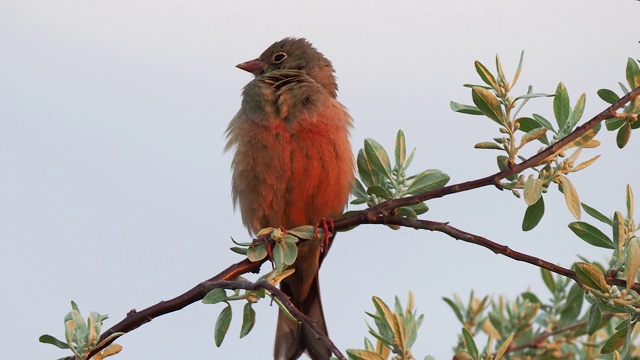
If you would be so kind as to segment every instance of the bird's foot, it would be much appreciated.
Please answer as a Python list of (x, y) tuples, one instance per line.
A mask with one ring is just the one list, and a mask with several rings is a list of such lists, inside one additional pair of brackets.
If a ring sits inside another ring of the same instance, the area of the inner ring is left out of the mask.
[[(324, 234), (323, 238), (321, 242), (321, 247), (322, 251), (328, 250), (330, 238), (329, 225), (330, 224), (331, 229), (331, 233), (333, 233), (335, 227), (334, 224), (334, 220), (330, 217), (328, 218), (322, 217), (320, 224), (314, 225), (314, 233), (316, 238), (320, 239), (318, 231), (320, 225), (322, 225), (323, 232)], [(327, 221), (330, 223), (328, 225)]]

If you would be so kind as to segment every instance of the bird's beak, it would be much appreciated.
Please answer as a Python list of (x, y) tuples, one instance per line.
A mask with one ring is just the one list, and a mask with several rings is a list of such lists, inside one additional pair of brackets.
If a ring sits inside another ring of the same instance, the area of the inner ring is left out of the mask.
[(267, 66), (265, 63), (257, 59), (253, 60), (252, 60), (238, 64), (238, 65), (235, 66), (240, 69), (244, 70), (253, 74), (256, 76), (259, 76)]

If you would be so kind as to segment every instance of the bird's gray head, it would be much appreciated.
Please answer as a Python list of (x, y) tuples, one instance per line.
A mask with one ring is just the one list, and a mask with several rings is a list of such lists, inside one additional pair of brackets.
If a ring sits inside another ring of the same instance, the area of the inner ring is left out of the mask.
[(253, 73), (256, 77), (277, 70), (299, 70), (304, 72), (316, 82), (322, 86), (334, 97), (336, 97), (337, 87), (333, 66), (330, 61), (304, 38), (286, 38), (273, 44), (269, 47), (256, 59), (237, 65), (237, 67), (246, 71)]

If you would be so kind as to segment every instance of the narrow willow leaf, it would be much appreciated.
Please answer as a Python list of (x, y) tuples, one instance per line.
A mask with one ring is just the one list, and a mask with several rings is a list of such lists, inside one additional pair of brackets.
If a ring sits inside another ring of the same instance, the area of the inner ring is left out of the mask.
[(396, 138), (394, 155), (395, 153), (395, 161), (398, 169), (402, 168), (405, 162), (406, 158), (406, 149), (405, 138), (404, 134), (402, 130), (398, 130)]
[(633, 192), (631, 186), (627, 183), (626, 190), (626, 200), (627, 214), (627, 218), (632, 219), (634, 216), (634, 203)]
[(621, 149), (625, 147), (629, 140), (630, 139), (631, 131), (632, 130), (630, 124), (626, 121), (621, 128), (619, 130), (616, 137), (616, 142), (617, 146)]
[(625, 227), (624, 222), (624, 216), (619, 211), (615, 211), (613, 219), (613, 243), (618, 253), (619, 253), (623, 250), (625, 241), (626, 240), (624, 232)]
[(623, 346), (627, 337), (628, 331), (628, 327), (625, 327), (615, 333), (607, 340), (603, 346), (600, 351), (603, 354), (608, 354), (618, 349)]
[(524, 197), (525, 203), (529, 206), (533, 205), (539, 200), (542, 195), (542, 181), (530, 175), (525, 183), (524, 188)]
[(389, 158), (387, 153), (385, 149), (376, 141), (372, 139), (368, 138), (364, 142), (364, 149), (365, 155), (370, 164), (372, 165), (374, 170), (384, 176), (389, 180), (392, 180), (391, 167)]
[(359, 179), (354, 179), (356, 180), (352, 182), (351, 191), (352, 195), (357, 199), (366, 202), (369, 198), (365, 189), (362, 183)]
[(403, 167), (403, 170), (406, 170), (410, 165), (412, 161), (416, 151), (416, 147), (415, 149), (414, 147), (411, 153), (407, 159)]
[(498, 55), (496, 53), (496, 67), (498, 72), (498, 76), (497, 79), (500, 84), (507, 84), (506, 76), (505, 76), (500, 59)]
[(431, 170), (426, 170), (416, 176), (405, 191), (406, 194), (414, 195), (438, 189), (443, 187), (447, 184), (450, 179), (448, 175), (438, 170), (434, 169), (429, 169)]
[(535, 114), (532, 114), (533, 119), (546, 128), (550, 130), (555, 133), (556, 133), (553, 126), (550, 121), (543, 117), (543, 116), (533, 113)]
[(69, 345), (67, 343), (63, 342), (52, 336), (47, 334), (46, 334), (39, 337), (39, 342), (53, 345), (61, 349), (69, 349)]
[(449, 298), (443, 297), (442, 299), (448, 304), (453, 311), (460, 323), (464, 324), (464, 318), (461, 310), (455, 302)]
[(567, 124), (568, 128), (572, 129), (578, 122), (581, 118), (584, 112), (585, 105), (586, 101), (586, 94), (582, 93), (579, 98), (574, 107), (573, 111), (571, 111)]
[(568, 119), (571, 110), (570, 107), (569, 95), (565, 86), (561, 81), (557, 87), (554, 99), (553, 109), (555, 118), (560, 130), (564, 129), (564, 127)]
[(614, 245), (612, 240), (610, 238), (597, 228), (585, 222), (577, 221), (578, 222), (573, 222), (568, 225), (571, 231), (584, 241), (592, 245), (599, 247), (610, 249), (614, 249)]
[(628, 60), (626, 70), (626, 78), (629, 85), (632, 90), (640, 86), (640, 69), (637, 62), (633, 58), (629, 57)]
[(522, 68), (524, 56), (524, 50), (522, 50), (520, 56), (519, 62), (513, 79), (511, 84), (512, 88), (517, 82), (517, 81), (519, 78)]
[(215, 288), (208, 292), (202, 300), (203, 304), (215, 304), (226, 300), (227, 296), (225, 290), (221, 288)]
[(599, 154), (591, 159), (581, 163), (571, 169), (572, 172), (576, 172), (581, 170), (589, 166), (595, 162), (600, 156)]
[(514, 337), (515, 333), (511, 333), (507, 339), (505, 341), (500, 347), (496, 353), (494, 360), (498, 360), (502, 359), (502, 358), (506, 352)]
[(485, 83), (490, 86), (493, 90), (498, 91), (499, 88), (494, 76), (483, 64), (478, 61), (475, 61), (474, 65), (478, 74)]
[(386, 360), (386, 357), (382, 357), (382, 356), (372, 351), (367, 350), (355, 349), (347, 349), (346, 351), (349, 358), (349, 360)]
[(255, 325), (255, 321), (256, 315), (255, 311), (252, 307), (250, 302), (248, 302), (244, 305), (243, 312), (243, 318), (242, 325), (240, 333), (240, 338), (242, 338), (249, 334)]
[(282, 271), (284, 267), (284, 251), (283, 246), (280, 242), (276, 242), (273, 247), (272, 252), (273, 258), (272, 260), (275, 267), (277, 271)]
[[(302, 225), (304, 226), (295, 227), (297, 228), (287, 230), (288, 234), (298, 238), (301, 239), (309, 240), (317, 238), (316, 237), (316, 229), (314, 226), (308, 225)], [(283, 239), (290, 239), (290, 237), (286, 237)], [(297, 242), (297, 240), (293, 240), (292, 242)]]
[(504, 148), (498, 144), (497, 144), (493, 142), (481, 142), (474, 145), (474, 148), (479, 149), (489, 149), (500, 150), (504, 150)]
[(245, 247), (231, 247), (230, 250), (238, 254), (246, 256), (247, 254), (247, 250), (249, 250)]
[(427, 212), (429, 209), (427, 205), (423, 202), (420, 203), (412, 205), (410, 205), (407, 207), (411, 209), (418, 215), (420, 215)]
[(544, 203), (544, 198), (540, 197), (536, 203), (528, 207), (526, 211), (523, 219), (522, 228), (523, 231), (528, 231), (534, 229), (543, 217), (545, 208)]
[(560, 176), (559, 178), (561, 190), (564, 195), (567, 206), (569, 210), (576, 219), (579, 220), (581, 215), (580, 203), (578, 194), (575, 188), (572, 183), (568, 178), (564, 176)]
[(534, 129), (541, 128), (542, 126), (541, 124), (534, 119), (529, 117), (521, 117), (515, 120), (519, 123), (519, 130), (520, 130), (526, 133)]
[(635, 237), (629, 241), (629, 242), (626, 246), (627, 253), (625, 257), (625, 268), (624, 272), (626, 283), (627, 281), (626, 288), (628, 292), (634, 284), (638, 274), (638, 270), (640, 269), (640, 238)]
[(470, 332), (465, 328), (463, 326), (462, 330), (463, 338), (465, 346), (465, 350), (469, 355), (472, 359), (477, 360), (479, 359), (478, 349), (474, 339)]
[(450, 104), (450, 108), (455, 112), (456, 112), (473, 115), (483, 115), (482, 111), (479, 110), (476, 106), (466, 105), (458, 103), (451, 101)]
[(552, 274), (549, 270), (542, 268), (541, 269), (541, 274), (543, 281), (552, 294), (554, 293), (556, 288), (554, 280)]
[(586, 213), (598, 220), (610, 226), (612, 225), (612, 220), (597, 210), (591, 207), (584, 203), (581, 204)]
[(553, 97), (554, 95), (555, 94), (537, 93), (529, 93), (527, 94), (518, 96), (513, 100), (528, 99), (544, 97)]
[(477, 87), (472, 89), (472, 98), (474, 103), (483, 114), (491, 119), (500, 125), (506, 126), (506, 117), (503, 112), (499, 101), (496, 97), (491, 91)]
[(607, 293), (610, 287), (606, 282), (604, 274), (600, 270), (599, 268), (591, 264), (579, 262), (575, 264), (575, 270), (579, 281), (584, 285), (593, 289), (595, 289), (601, 292)]
[(367, 190), (367, 194), (371, 195), (375, 194), (378, 197), (387, 200), (391, 198), (391, 194), (383, 187), (378, 185), (373, 185), (375, 186), (370, 186)]
[(605, 121), (605, 125), (608, 131), (612, 131), (617, 129), (624, 125), (626, 122), (625, 120), (616, 118), (610, 118), (606, 120)]
[(608, 89), (601, 89), (597, 91), (598, 96), (607, 103), (612, 104), (618, 101), (619, 100), (619, 96), (613, 91)]
[(559, 327), (563, 328), (572, 324), (575, 324), (580, 314), (583, 302), (584, 296), (584, 291), (579, 284), (575, 283), (571, 287), (568, 294), (560, 315), (560, 320), (558, 326)]
[(216, 346), (220, 347), (225, 337), (229, 327), (232, 317), (232, 310), (230, 305), (227, 305), (221, 312), (216, 322), (214, 332), (214, 338)]
[(547, 128), (539, 127), (541, 128), (533, 129), (528, 132), (522, 137), (519, 148), (523, 146), (527, 143), (545, 136), (548, 129)]
[(372, 175), (373, 168), (367, 160), (363, 149), (360, 149), (358, 153), (357, 160), (357, 167), (360, 178), (367, 188), (375, 184), (373, 173)]
[(587, 325), (586, 327), (586, 331), (588, 335), (593, 335), (600, 327), (602, 319), (600, 307), (598, 302), (595, 302), (590, 308), (589, 312)]

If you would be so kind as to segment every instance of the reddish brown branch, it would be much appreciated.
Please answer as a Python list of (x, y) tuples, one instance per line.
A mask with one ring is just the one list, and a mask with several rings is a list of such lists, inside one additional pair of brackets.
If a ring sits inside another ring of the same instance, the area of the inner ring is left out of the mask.
[[(378, 216), (383, 213), (401, 207), (419, 203), (431, 199), (438, 198), (451, 194), (491, 185), (499, 186), (500, 180), (540, 164), (543, 160), (559, 151), (563, 147), (584, 134), (593, 127), (604, 120), (614, 117), (618, 109), (635, 97), (640, 95), (640, 86), (618, 100), (618, 101), (567, 136), (543, 151), (523, 162), (505, 170), (483, 178), (447, 186), (440, 189), (408, 197), (389, 200), (345, 218), (335, 221), (335, 230), (344, 230), (361, 224), (374, 223), (383, 223), (414, 227), (410, 224), (418, 224), (416, 228), (420, 228), (445, 232), (455, 238), (477, 244), (516, 260), (530, 263), (576, 280), (575, 273), (569, 270), (528, 255), (516, 252), (507, 247), (451, 227), (446, 224), (426, 221), (427, 225), (412, 222), (423, 220)], [(138, 312), (133, 310), (121, 321), (106, 331), (101, 336), (101, 341), (113, 333), (120, 332), (126, 333), (135, 329), (159, 316), (179, 310), (202, 299), (207, 294), (205, 283), (209, 281), (229, 280), (248, 272), (257, 272), (264, 261), (253, 263), (248, 260), (244, 260), (231, 266), (210, 279), (197, 285), (185, 293), (170, 300), (164, 301)], [(91, 357), (111, 343), (111, 341), (96, 349), (91, 353)], [(623, 286), (619, 279), (608, 279), (611, 284)], [(637, 282), (633, 290), (640, 291)]]
[[(513, 250), (506, 246), (494, 242), (481, 236), (472, 234), (458, 229), (446, 223), (392, 216), (380, 216), (368, 219), (367, 223), (372, 224), (396, 225), (418, 229), (437, 231), (444, 233), (456, 239), (484, 247), (494, 252), (494, 253), (503, 255), (515, 260), (528, 263), (572, 279), (578, 283), (580, 283), (575, 272), (536, 257)], [(627, 281), (611, 277), (606, 277), (607, 284), (625, 287)], [(637, 292), (640, 292), (640, 283), (635, 283), (631, 288)]]

